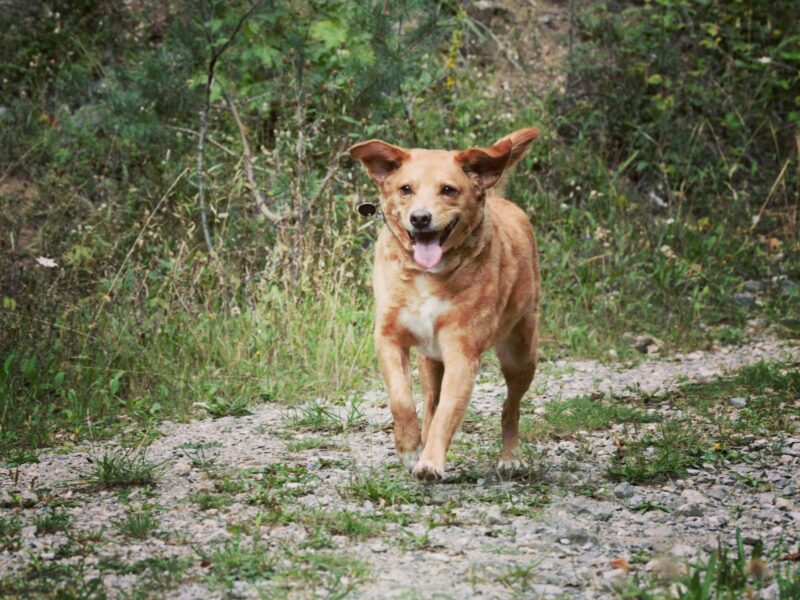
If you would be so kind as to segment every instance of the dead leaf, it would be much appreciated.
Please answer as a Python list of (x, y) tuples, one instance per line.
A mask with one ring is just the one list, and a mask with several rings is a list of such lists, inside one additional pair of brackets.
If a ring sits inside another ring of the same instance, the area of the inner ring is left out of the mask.
[(795, 561), (800, 561), (800, 552), (792, 552), (794, 553), (789, 553), (782, 556), (780, 560)]
[(612, 569), (623, 569), (627, 574), (630, 570), (630, 565), (626, 559), (622, 558), (611, 559), (610, 565), (611, 564)]

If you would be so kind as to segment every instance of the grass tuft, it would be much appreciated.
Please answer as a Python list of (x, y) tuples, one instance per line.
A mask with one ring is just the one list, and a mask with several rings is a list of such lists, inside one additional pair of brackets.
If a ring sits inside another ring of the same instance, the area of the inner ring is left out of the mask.
[(92, 468), (82, 479), (83, 483), (93, 488), (121, 488), (156, 485), (163, 474), (166, 461), (158, 463), (150, 461), (146, 458), (146, 449), (119, 449), (104, 453), (102, 457), (90, 459), (93, 464)]

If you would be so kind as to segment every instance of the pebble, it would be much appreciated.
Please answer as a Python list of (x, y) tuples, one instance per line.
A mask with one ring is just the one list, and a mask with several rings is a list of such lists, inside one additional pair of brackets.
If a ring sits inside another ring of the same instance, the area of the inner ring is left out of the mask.
[(750, 293), (758, 293), (762, 292), (765, 288), (765, 284), (761, 281), (753, 280), (744, 281), (743, 288), (744, 291)]
[(732, 406), (739, 408), (744, 408), (747, 404), (747, 399), (743, 397), (732, 397), (728, 399), (728, 403)]
[(622, 482), (614, 487), (613, 491), (614, 495), (618, 498), (623, 499), (631, 498), (635, 493), (635, 489), (630, 483), (626, 482)]
[(500, 507), (496, 505), (492, 505), (486, 512), (485, 517), (487, 523), (491, 525), (496, 525), (505, 522), (502, 512)]
[(732, 301), (735, 305), (740, 306), (744, 308), (751, 308), (755, 307), (756, 303), (756, 298), (753, 294), (749, 293), (738, 293), (733, 295)]

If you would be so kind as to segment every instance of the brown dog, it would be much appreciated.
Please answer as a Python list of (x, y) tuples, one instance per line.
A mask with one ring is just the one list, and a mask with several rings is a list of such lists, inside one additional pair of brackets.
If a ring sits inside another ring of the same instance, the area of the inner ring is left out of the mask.
[[(537, 336), (537, 308), (541, 290), (535, 237), (526, 214), (511, 202), (487, 195), (508, 168), (520, 160), (538, 133), (535, 129), (521, 129), (486, 148), (452, 151), (400, 148), (376, 139), (351, 146), (349, 155), (362, 162), (379, 187), (385, 224), (377, 241), (373, 283), (376, 302), (375, 339), (381, 370), (387, 385), (394, 422), (395, 445), (402, 462), (421, 480), (439, 480), (444, 474), (446, 452), (465, 414), (482, 353), (495, 347), (509, 391), (502, 410), (503, 446), (498, 468), (511, 471), (521, 465), (518, 458), (520, 401), (532, 382), (536, 366)], [(425, 399), (421, 431), (412, 394), (408, 351), (414, 345), (418, 348), (420, 373)]]

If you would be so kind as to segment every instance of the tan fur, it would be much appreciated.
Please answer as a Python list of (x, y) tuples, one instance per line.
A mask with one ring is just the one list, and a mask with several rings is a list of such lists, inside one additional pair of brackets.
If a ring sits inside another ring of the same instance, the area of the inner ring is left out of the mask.
[[(373, 284), (376, 304), (375, 338), (380, 367), (389, 392), (397, 453), (419, 479), (438, 480), (444, 475), (446, 452), (465, 414), (482, 353), (495, 348), (509, 390), (502, 412), (503, 448), (498, 466), (505, 469), (518, 467), (518, 430), (520, 401), (532, 382), (536, 366), (537, 320), (540, 286), (536, 241), (526, 214), (514, 204), (488, 194), (506, 170), (521, 159), (538, 132), (525, 128), (507, 136), (488, 148), (473, 148), (464, 152), (400, 148), (375, 139), (351, 147), (350, 154), (364, 163), (381, 192), (381, 208), (386, 221), (377, 241)], [(414, 260), (414, 245), (409, 235), (411, 212), (421, 210), (430, 212), (432, 229), (438, 231), (456, 223), (443, 245), (441, 262), (427, 270)], [(421, 429), (412, 395), (409, 356), (410, 347), (417, 347), (425, 402)], [(445, 185), (457, 190), (455, 195), (447, 195)]]

